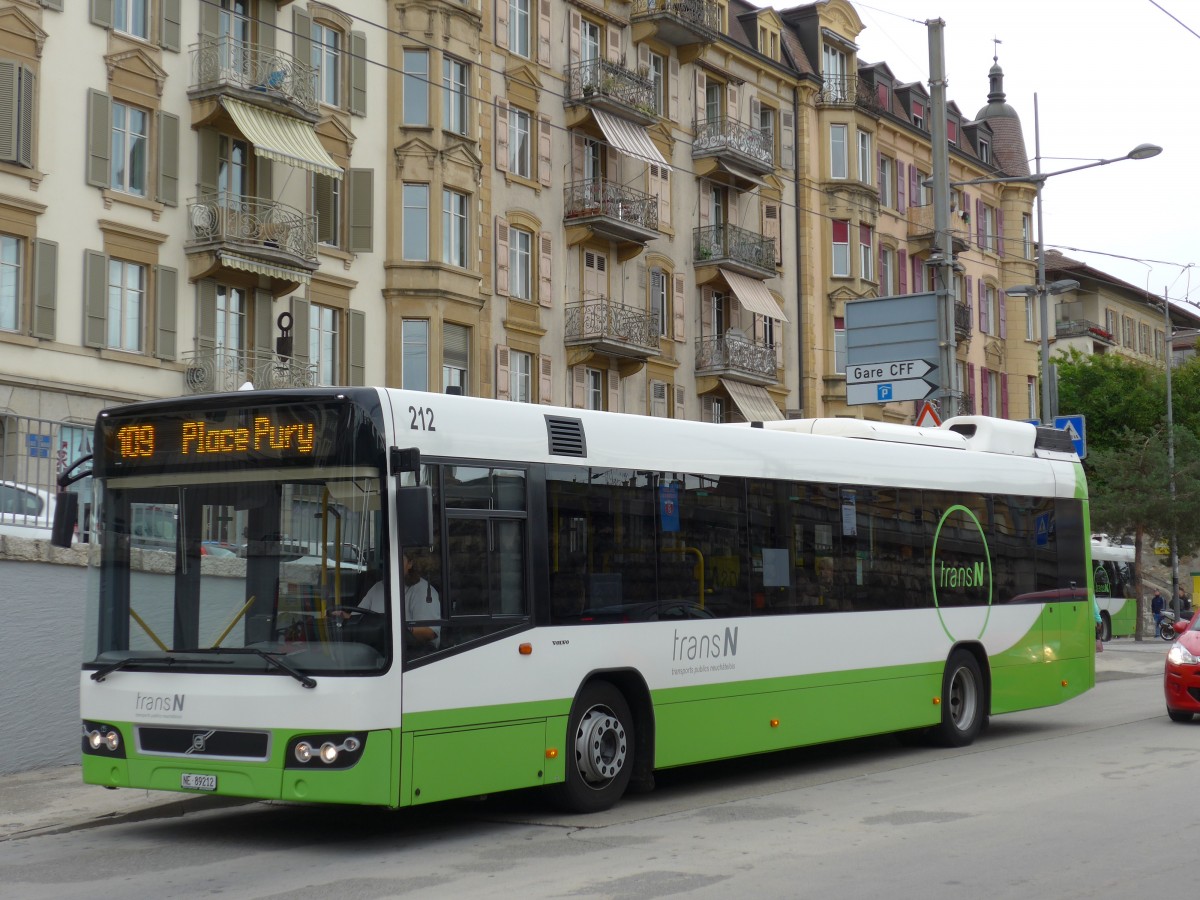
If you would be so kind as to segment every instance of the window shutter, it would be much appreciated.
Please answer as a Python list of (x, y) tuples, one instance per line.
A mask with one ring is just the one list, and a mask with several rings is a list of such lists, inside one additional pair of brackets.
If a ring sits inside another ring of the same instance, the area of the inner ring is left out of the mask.
[(155, 302), (156, 336), (154, 354), (156, 358), (166, 360), (175, 360), (177, 356), (177, 305), (178, 273), (176, 269), (164, 266), (154, 266), (155, 286)]
[(618, 370), (611, 369), (606, 372), (607, 384), (607, 410), (611, 412), (619, 412), (620, 400), (620, 375)]
[(681, 420), (686, 418), (686, 390), (684, 386), (675, 385), (674, 388), (674, 417)]
[(784, 355), (784, 330), (781, 323), (777, 323), (774, 334), (774, 345), (777, 368), (785, 368)]
[(986, 249), (987, 237), (984, 211), (985, 205), (981, 198), (976, 198), (975, 206), (977, 246), (981, 249)]
[(776, 203), (763, 201), (762, 206), (762, 233), (764, 238), (768, 238), (774, 240), (774, 251), (775, 263), (778, 267), (782, 262), (781, 243), (781, 225), (779, 216), (780, 205)]
[[(275, 352), (276, 325), (273, 320), (272, 295), (266, 291), (255, 289), (253, 293), (253, 305), (251, 311), (253, 318), (252, 347), (262, 358), (270, 358)], [(305, 322), (303, 330), (299, 327), (294, 307), (292, 314), (293, 355), (298, 355), (301, 350), (306, 357), (308, 353), (308, 318), (306, 301), (305, 312)]]
[(161, 110), (158, 114), (158, 201), (168, 206), (179, 206), (179, 117)]
[[(551, 0), (538, 0), (539, 4), (538, 25), (538, 62), (544, 66), (551, 66), (551, 61), (552, 28), (551, 23)], [(506, 0), (497, 0), (497, 5), (506, 5)]]
[(700, 227), (704, 228), (710, 224), (710, 220), (712, 204), (712, 186), (710, 182), (702, 179), (700, 183), (700, 204), (699, 217)]
[(88, 155), (86, 179), (88, 184), (103, 188), (109, 186), (110, 170), (112, 117), (111, 112), (111, 99), (107, 94), (93, 90), (88, 90)]
[(111, 28), (114, 20), (114, 0), (90, 0), (90, 21), (94, 24), (107, 28)]
[(161, 47), (167, 50), (177, 52), (181, 50), (181, 0), (161, 0), (159, 38)]
[(704, 71), (698, 66), (694, 70), (694, 87), (695, 91), (694, 104), (694, 119), (697, 126), (705, 121), (706, 111), (706, 76)]
[(104, 345), (105, 339), (107, 284), (106, 274), (107, 262), (105, 254), (85, 249), (84, 272), (84, 346), (99, 348)]
[[(298, 365), (306, 366), (310, 364), (310, 352), (309, 339), (311, 305), (308, 299), (300, 296), (293, 296), (291, 301), (293, 348), (293, 359)], [(271, 295), (264, 291), (256, 291), (256, 306), (267, 310), (268, 332), (270, 332), (271, 312)], [(273, 351), (273, 347), (268, 348), (268, 352)]]
[(1009, 413), (1008, 392), (1008, 374), (1003, 372), (998, 374), (1001, 393), (1000, 404), (1000, 409), (1001, 417), (1008, 418)]
[(274, 50), (276, 37), (276, 3), (258, 3), (258, 26), (257, 35), (261, 50)]
[(713, 292), (712, 288), (706, 285), (701, 288), (701, 337), (707, 337), (712, 336), (713, 328)]
[(322, 173), (313, 173), (313, 211), (316, 217), (316, 234), (318, 242), (336, 246), (340, 245), (339, 235), (335, 234), (336, 217), (334, 207), (334, 190), (333, 179), (329, 176)]
[(908, 285), (907, 268), (908, 264), (907, 251), (903, 249), (898, 249), (897, 255), (898, 294), (903, 295), (908, 293)]
[[(220, 6), (213, 3), (199, 3), (199, 9), (200, 39), (201, 43), (206, 43), (210, 40), (217, 39), (220, 35)], [(306, 56), (302, 61), (307, 65), (309, 61)]]
[(293, 53), (297, 60), (307, 65), (311, 63), (311, 18), (304, 12), (298, 9), (294, 9), (293, 16)]
[(502, 49), (509, 49), (509, 0), (495, 0), (495, 23), (494, 36), (496, 45)]
[(358, 310), (348, 310), (347, 315), (348, 327), (347, 350), (347, 383), (352, 386), (365, 386), (365, 313)]
[(586, 388), (587, 374), (585, 366), (579, 365), (571, 368), (571, 382), (572, 386), (571, 397), (571, 405), (575, 408), (584, 408), (586, 400)]
[(56, 337), (57, 275), (58, 243), (46, 240), (35, 240), (34, 245), (34, 314), (31, 332), (34, 337), (52, 340)]
[(741, 123), (740, 112), (740, 93), (736, 85), (732, 82), (727, 85), (727, 105), (726, 114), (727, 118), (736, 122)]
[(912, 272), (912, 293), (920, 293), (924, 291), (923, 270), (923, 264), (919, 258), (915, 256), (911, 257)]
[(983, 366), (980, 370), (979, 388), (980, 398), (979, 413), (986, 415), (990, 415), (991, 411), (990, 400), (990, 370)]
[(350, 169), (348, 173), (348, 203), (349, 237), (348, 248), (351, 252), (360, 253), (373, 252), (373, 169)]
[(16, 163), (18, 156), (18, 143), (21, 136), (20, 79), (21, 67), (15, 62), (0, 59), (0, 160)]
[(552, 182), (551, 156), (552, 150), (552, 120), (550, 116), (541, 115), (538, 120), (539, 124), (538, 135), (538, 176), (540, 184), (549, 187)]
[(210, 279), (203, 279), (197, 285), (196, 351), (201, 355), (210, 354), (215, 350), (216, 338), (216, 282)]
[(568, 60), (571, 65), (577, 63), (581, 60), (582, 30), (582, 16), (580, 12), (574, 9), (568, 9), (569, 32), (568, 43)]
[(671, 121), (676, 121), (678, 117), (679, 95), (679, 60), (672, 56), (668, 63), (668, 115)]
[(673, 318), (673, 340), (678, 341), (685, 341), (685, 275), (681, 273), (674, 273), (674, 288), (671, 300), (671, 307)]
[(1001, 290), (996, 290), (999, 324), (998, 322), (999, 332), (998, 336), (1002, 339), (1007, 339), (1007, 297)]
[(622, 33), (622, 29), (614, 25), (608, 25), (606, 28), (606, 57), (608, 61), (616, 63), (620, 62), (622, 58), (622, 48), (621, 43)]
[(974, 414), (976, 408), (974, 400), (975, 389), (975, 369), (976, 367), (974, 363), (968, 363), (967, 372), (966, 398), (968, 402), (966, 410), (966, 414)]
[(885, 197), (883, 192), (885, 180), (884, 170), (885, 168), (885, 157), (881, 151), (877, 151), (877, 170), (878, 174), (877, 179), (878, 195), (880, 203), (885, 206), (889, 206), (891, 198)]
[(354, 115), (365, 116), (367, 112), (367, 41), (365, 32), (353, 31), (350, 35), (350, 43), (351, 57), (349, 65), (349, 111)]
[(795, 164), (794, 154), (795, 136), (795, 120), (793, 111), (780, 111), (781, 131), (781, 166), (785, 169), (792, 169)]
[(495, 389), (497, 400), (510, 400), (510, 376), (509, 372), (510, 356), (509, 348), (505, 345), (499, 344), (496, 348), (495, 362), (496, 366), (496, 378)]
[(498, 97), (495, 106), (495, 123), (496, 169), (505, 172), (509, 171), (508, 149), (509, 133), (508, 113), (509, 107), (507, 100)]
[(539, 254), (538, 263), (539, 285), (539, 304), (548, 308), (553, 305), (552, 256), (552, 233), (548, 231), (542, 231), (539, 237)]
[(217, 193), (219, 157), (219, 136), (217, 131), (210, 127), (199, 128), (197, 133), (198, 143), (198, 160), (197, 187), (198, 193), (201, 198), (212, 196)]
[(509, 251), (509, 229), (507, 220), (497, 215), (495, 228), (496, 240), (495, 262), (496, 270), (496, 294), (506, 296), (510, 294)]
[(906, 198), (905, 165), (902, 161), (896, 160), (896, 182), (897, 204), (897, 211), (903, 214), (906, 212)]
[(1004, 216), (1002, 208), (997, 207), (995, 211), (996, 223), (996, 251), (1002, 258), (1005, 254), (1004, 227)]
[(909, 204), (912, 206), (919, 206), (921, 197), (920, 190), (920, 173), (916, 166), (909, 164)]

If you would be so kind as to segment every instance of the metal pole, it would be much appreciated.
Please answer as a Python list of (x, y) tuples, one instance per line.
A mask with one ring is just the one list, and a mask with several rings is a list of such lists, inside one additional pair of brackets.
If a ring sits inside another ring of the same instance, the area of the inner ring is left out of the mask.
[(940, 251), (941, 260), (930, 272), (940, 278), (935, 287), (938, 299), (938, 325), (941, 414), (945, 418), (959, 414), (956, 359), (956, 334), (954, 324), (955, 307), (953, 237), (949, 228), (950, 210), (949, 157), (946, 120), (946, 86), (944, 52), (944, 20), (936, 19), (926, 21), (929, 37), (932, 173), (935, 239), (935, 252)]
[(1176, 535), (1173, 518), (1175, 510), (1176, 490), (1174, 452), (1172, 383), (1173, 351), (1173, 338), (1168, 296), (1166, 286), (1163, 293), (1166, 343), (1166, 414), (1169, 496), (1169, 507), (1172, 518), (1169, 539), (1170, 564), (1172, 584), (1171, 589), (1171, 599), (1174, 600), (1178, 592), (1178, 561)]
[[(1039, 300), (1041, 370), (1041, 403), (1040, 418), (1043, 424), (1052, 426), (1056, 412), (1052, 407), (1050, 378), (1052, 371), (1049, 358), (1049, 305), (1046, 281), (1046, 258), (1047, 248), (1044, 236), (1042, 200), (1043, 178), (1035, 179), (1035, 199), (1037, 222), (1038, 248), (1036, 284)], [(1035, 163), (1035, 174), (1041, 176), (1040, 134), (1037, 92), (1033, 95), (1034, 111)]]

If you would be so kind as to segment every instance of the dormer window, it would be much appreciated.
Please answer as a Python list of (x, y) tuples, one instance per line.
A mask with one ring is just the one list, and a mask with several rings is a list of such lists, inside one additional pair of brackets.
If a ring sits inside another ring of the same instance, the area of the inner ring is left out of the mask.
[(953, 120), (947, 120), (947, 138), (949, 142), (954, 145), (958, 145), (958, 123)]
[(991, 154), (990, 143), (981, 137), (978, 141), (978, 154), (980, 161), (986, 164), (991, 164)]
[(919, 101), (913, 99), (911, 117), (914, 125), (918, 128), (924, 130), (925, 126), (925, 115), (926, 113), (924, 104)]

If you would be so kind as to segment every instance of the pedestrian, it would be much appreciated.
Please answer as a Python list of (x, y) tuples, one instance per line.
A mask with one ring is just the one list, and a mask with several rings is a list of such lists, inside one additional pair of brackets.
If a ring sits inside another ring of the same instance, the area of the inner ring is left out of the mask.
[(1175, 599), (1175, 612), (1181, 621), (1186, 618), (1190, 618), (1191, 613), (1190, 598), (1181, 584), (1178, 588), (1178, 593)]
[(1161, 594), (1161, 590), (1156, 589), (1151, 601), (1151, 610), (1153, 617), (1156, 631), (1162, 621), (1162, 615), (1165, 605), (1165, 601)]

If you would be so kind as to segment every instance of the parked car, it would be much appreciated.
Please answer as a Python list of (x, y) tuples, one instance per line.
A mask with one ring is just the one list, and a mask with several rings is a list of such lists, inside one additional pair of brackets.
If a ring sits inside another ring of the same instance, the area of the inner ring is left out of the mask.
[(30, 538), (49, 539), (54, 518), (55, 498), (49, 491), (11, 481), (0, 481), (0, 534)]
[(201, 555), (205, 555), (215, 557), (237, 557), (237, 552), (233, 547), (222, 542), (212, 541), (203, 541), (201, 544)]
[(1167, 655), (1164, 674), (1164, 692), (1168, 715), (1173, 722), (1189, 722), (1200, 711), (1200, 676), (1200, 614), (1194, 613), (1189, 621), (1176, 623), (1177, 638)]

